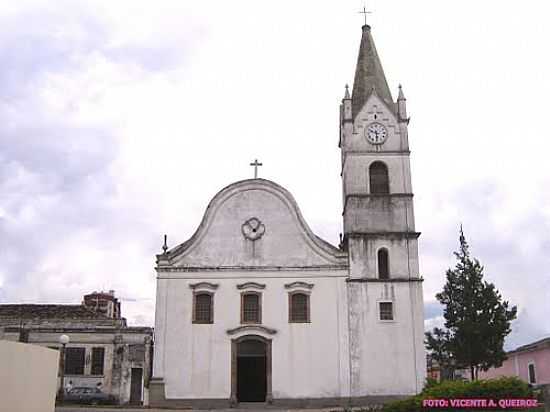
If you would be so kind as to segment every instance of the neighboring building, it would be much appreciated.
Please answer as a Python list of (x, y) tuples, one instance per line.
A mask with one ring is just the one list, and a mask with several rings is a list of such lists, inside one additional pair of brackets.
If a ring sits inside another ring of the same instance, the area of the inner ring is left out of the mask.
[(507, 358), (499, 368), (492, 368), (485, 372), (479, 371), (479, 377), (484, 379), (504, 376), (516, 376), (528, 383), (534, 385), (550, 385), (550, 337), (544, 339), (519, 347), (513, 351), (507, 352)]
[(427, 377), (434, 379), (439, 382), (443, 380), (470, 380), (469, 369), (455, 369), (448, 367), (442, 367), (437, 360), (433, 359), (429, 353), (427, 356)]
[(265, 402), (283, 406), (365, 404), (377, 403), (418, 393), (422, 390), (426, 375), (424, 343), (422, 280), (419, 273), (417, 241), (419, 233), (415, 230), (410, 170), (406, 100), (400, 88), (398, 100), (393, 102), (369, 27), (363, 26), (352, 97), (347, 89), (341, 105), (339, 146), (341, 150), (344, 234), (339, 248), (312, 234), (291, 193), (274, 182), (258, 178), (236, 182), (224, 188), (212, 199), (197, 230), (189, 240), (157, 256), (157, 287), (155, 333), (155, 358), (150, 400), (152, 406), (225, 407), (242, 402)]
[[(17, 304), (0, 304), (0, 339), (31, 343), (56, 349), (60, 349), (59, 337), (63, 334), (69, 335), (70, 341), (66, 348), (65, 359), (65, 376), (64, 387), (70, 382), (75, 386), (95, 387), (100, 384), (102, 391), (114, 395), (119, 403), (140, 403), (147, 401), (152, 349), (152, 327), (128, 327), (125, 319), (120, 317), (120, 303), (117, 310), (108, 310), (109, 316), (105, 315), (101, 304), (91, 309), (89, 305)], [(102, 295), (114, 297), (114, 293)]]
[(442, 381), (441, 380), (441, 369), (439, 363), (428, 354), (426, 358), (427, 364), (427, 378), (433, 379), (438, 382)]
[(82, 304), (95, 312), (100, 313), (108, 317), (117, 319), (121, 318), (121, 306), (119, 300), (115, 297), (114, 290), (110, 290), (108, 293), (102, 292), (94, 292), (90, 294), (84, 296)]

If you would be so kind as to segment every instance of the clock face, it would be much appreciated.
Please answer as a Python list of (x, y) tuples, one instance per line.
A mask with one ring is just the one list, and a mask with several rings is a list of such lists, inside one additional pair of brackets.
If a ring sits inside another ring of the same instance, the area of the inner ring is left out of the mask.
[(370, 143), (375, 144), (383, 144), (387, 137), (387, 130), (382, 124), (378, 123), (372, 123), (366, 128), (365, 133), (367, 138)]

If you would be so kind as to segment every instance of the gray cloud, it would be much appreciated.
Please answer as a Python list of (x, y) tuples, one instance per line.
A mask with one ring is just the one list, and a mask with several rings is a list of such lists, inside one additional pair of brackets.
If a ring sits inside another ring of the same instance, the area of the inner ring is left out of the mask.
[[(78, 120), (73, 106), (51, 107), (43, 95), (51, 91), (50, 75), (70, 78), (85, 70), (89, 55), (102, 55), (113, 64), (132, 64), (148, 71), (172, 69), (183, 57), (183, 49), (166, 45), (157, 48), (153, 45), (111, 45), (108, 21), (82, 4), (59, 3), (58, 8), (39, 10), (25, 9), (14, 15), (1, 15), (0, 20), (0, 154), (0, 236), (2, 245), (0, 252), (0, 301), (46, 301), (77, 302), (90, 284), (96, 289), (117, 285), (124, 288), (126, 273), (109, 273), (110, 261), (99, 262), (94, 268), (103, 267), (102, 273), (91, 273), (85, 262), (80, 265), (68, 264), (66, 268), (52, 270), (48, 268), (54, 258), (54, 267), (62, 267), (63, 251), (58, 249), (74, 238), (89, 239), (90, 243), (79, 245), (82, 249), (105, 256), (117, 250), (123, 251), (129, 241), (135, 241), (145, 250), (152, 267), (152, 257), (158, 248), (152, 227), (144, 221), (138, 206), (121, 199), (112, 167), (120, 151), (120, 142), (112, 125), (106, 121), (92, 122)], [(75, 104), (85, 103), (87, 96), (74, 96)], [(145, 318), (150, 323), (153, 314), (147, 313)], [(66, 250), (68, 259), (74, 249)], [(134, 303), (144, 299), (132, 298)], [(62, 95), (64, 90), (54, 90)], [(151, 301), (146, 306), (151, 311)]]

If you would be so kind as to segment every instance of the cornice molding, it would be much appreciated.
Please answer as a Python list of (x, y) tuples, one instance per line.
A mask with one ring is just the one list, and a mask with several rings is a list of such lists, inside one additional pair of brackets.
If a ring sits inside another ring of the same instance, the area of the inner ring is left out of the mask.
[(393, 238), (401, 238), (416, 239), (420, 236), (421, 232), (410, 232), (412, 231), (407, 232), (403, 231), (404, 232), (349, 232), (345, 234), (345, 237), (350, 238)]
[(346, 282), (351, 283), (399, 283), (418, 282), (422, 282), (425, 280), (421, 277), (409, 277), (411, 278), (403, 277), (397, 278), (382, 279), (376, 278), (350, 278), (346, 279)]
[(219, 286), (219, 284), (216, 284), (208, 282), (197, 282), (199, 283), (189, 284), (189, 287), (194, 290), (205, 289), (212, 290), (216, 290)]
[(301, 281), (294, 281), (296, 282), (289, 283), (284, 285), (285, 289), (299, 289), (297, 288), (307, 289), (311, 290), (314, 286), (314, 284), (308, 283)]
[(349, 269), (349, 264), (338, 265), (299, 266), (220, 266), (206, 266), (202, 267), (198, 266), (157, 266), (156, 268), (157, 272), (271, 272), (294, 271), (324, 271), (347, 270)]
[(259, 290), (265, 289), (266, 286), (267, 285), (254, 282), (244, 282), (246, 283), (239, 284), (237, 285), (237, 289), (241, 290), (248, 289), (261, 289)]
[(248, 332), (252, 331), (261, 332), (271, 335), (277, 334), (277, 330), (260, 325), (244, 325), (231, 329), (229, 329), (225, 332), (229, 335), (234, 335), (240, 332)]

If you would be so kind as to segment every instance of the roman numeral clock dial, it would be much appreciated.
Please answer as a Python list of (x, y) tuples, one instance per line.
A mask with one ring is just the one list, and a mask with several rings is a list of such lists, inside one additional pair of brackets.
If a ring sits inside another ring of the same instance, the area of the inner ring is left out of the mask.
[(374, 122), (368, 125), (368, 126), (365, 130), (365, 134), (368, 141), (373, 144), (378, 145), (383, 144), (387, 137), (387, 129), (382, 124)]

